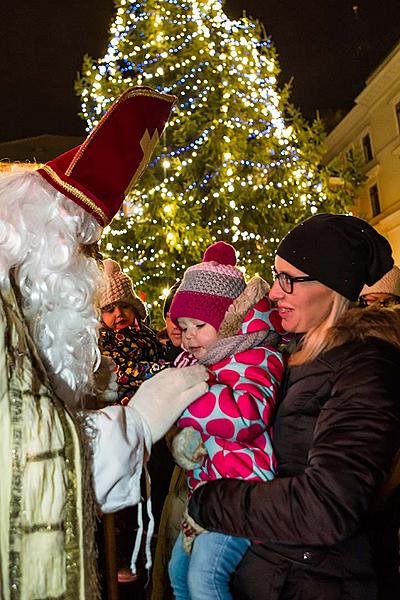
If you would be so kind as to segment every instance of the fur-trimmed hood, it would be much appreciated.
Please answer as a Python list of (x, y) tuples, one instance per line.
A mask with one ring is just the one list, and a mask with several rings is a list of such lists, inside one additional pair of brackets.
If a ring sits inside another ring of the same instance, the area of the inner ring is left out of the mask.
[[(281, 324), (281, 320), (277, 311), (272, 307), (268, 297), (268, 293), (270, 289), (269, 285), (265, 280), (258, 276), (254, 276), (247, 284), (245, 289), (239, 297), (235, 299), (227, 311), (218, 332), (222, 338), (233, 336), (239, 333), (246, 333), (257, 330), (257, 326), (255, 322), (255, 313), (259, 310), (259, 328), (266, 329), (273, 325), (273, 329), (279, 333), (284, 334)], [(270, 325), (266, 326), (267, 321), (271, 321)], [(249, 325), (249, 321), (253, 321), (253, 325)], [(261, 320), (266, 321), (263, 326)]]
[(365, 308), (354, 307), (348, 310), (338, 321), (328, 334), (329, 344), (329, 349), (350, 341), (364, 341), (368, 338), (375, 337), (383, 340), (400, 348), (400, 306), (386, 307), (378, 307), (372, 306)]
[(207, 354), (198, 362), (207, 366), (213, 365), (226, 358), (258, 346), (270, 346), (277, 347), (281, 341), (284, 331), (282, 327), (281, 318), (278, 311), (272, 307), (268, 297), (269, 285), (261, 278), (256, 276), (251, 279), (242, 293), (230, 306), (226, 313), (219, 329), (219, 340), (208, 350)]

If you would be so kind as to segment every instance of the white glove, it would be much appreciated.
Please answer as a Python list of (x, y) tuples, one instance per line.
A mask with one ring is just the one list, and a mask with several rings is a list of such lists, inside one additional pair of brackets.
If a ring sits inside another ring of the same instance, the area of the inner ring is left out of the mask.
[(133, 406), (146, 421), (151, 431), (153, 443), (161, 439), (182, 413), (193, 401), (207, 392), (209, 374), (206, 368), (200, 364), (179, 369), (167, 369), (142, 383), (139, 389), (127, 405)]
[(115, 402), (117, 399), (118, 383), (117, 385), (116, 363), (109, 357), (101, 355), (101, 362), (98, 368), (94, 374), (94, 394), (97, 400), (101, 400), (108, 403)]

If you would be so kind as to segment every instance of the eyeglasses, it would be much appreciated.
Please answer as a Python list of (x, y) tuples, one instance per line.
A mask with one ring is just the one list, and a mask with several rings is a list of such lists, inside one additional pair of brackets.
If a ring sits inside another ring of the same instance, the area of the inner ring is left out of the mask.
[(274, 279), (278, 280), (279, 285), (284, 292), (288, 294), (293, 294), (293, 284), (297, 282), (316, 281), (316, 279), (309, 276), (300, 276), (294, 277), (284, 272), (278, 272), (274, 268)]
[(388, 307), (396, 305), (400, 303), (400, 298), (394, 295), (383, 299), (370, 299), (363, 297), (359, 298), (358, 304), (361, 308), (365, 308), (369, 306), (375, 306)]

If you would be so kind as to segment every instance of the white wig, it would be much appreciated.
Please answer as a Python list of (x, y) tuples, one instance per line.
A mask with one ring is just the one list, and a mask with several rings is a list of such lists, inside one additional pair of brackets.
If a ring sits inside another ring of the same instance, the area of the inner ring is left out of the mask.
[(23, 171), (0, 176), (0, 288), (7, 288), (10, 284), (10, 270), (15, 268), (15, 280), (22, 296), (22, 308), (32, 334), (55, 390), (65, 402), (77, 404), (91, 389), (94, 371), (99, 364), (100, 356), (97, 342), (98, 314), (95, 305), (95, 297), (102, 291), (103, 276), (94, 259), (81, 252), (81, 247), (96, 242), (101, 235), (101, 227), (91, 215), (57, 191), (37, 173)]

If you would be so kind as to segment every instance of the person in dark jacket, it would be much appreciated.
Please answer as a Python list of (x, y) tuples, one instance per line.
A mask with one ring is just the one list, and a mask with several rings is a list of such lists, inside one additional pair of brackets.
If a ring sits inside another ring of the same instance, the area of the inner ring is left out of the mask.
[(182, 333), (179, 327), (171, 320), (170, 313), (170, 307), (175, 294), (181, 282), (180, 280), (177, 280), (169, 290), (164, 302), (163, 311), (165, 326), (162, 330), (157, 333), (157, 340), (163, 345), (164, 351), (164, 357), (165, 361), (173, 363), (182, 351), (181, 345), (182, 341)]
[(380, 489), (390, 473), (392, 463), (400, 444), (400, 400), (398, 392), (398, 375), (400, 371), (400, 314), (397, 308), (352, 308), (364, 284), (370, 286), (391, 269), (393, 262), (389, 243), (367, 223), (352, 216), (319, 214), (305, 221), (290, 232), (278, 247), (275, 265), (275, 281), (269, 297), (276, 302), (286, 331), (301, 335), (301, 342), (290, 358), (286, 386), (274, 424), (274, 444), (278, 462), (278, 477), (272, 481), (252, 482), (227, 479), (209, 482), (194, 492), (189, 505), (189, 513), (194, 522), (207, 529), (250, 538), (253, 542), (238, 568), (234, 581), (235, 598), (257, 600), (374, 600), (378, 597), (387, 600), (399, 598), (398, 511), (398, 493), (389, 494), (385, 503), (378, 502)]

